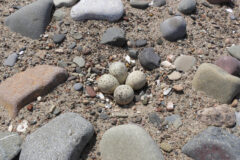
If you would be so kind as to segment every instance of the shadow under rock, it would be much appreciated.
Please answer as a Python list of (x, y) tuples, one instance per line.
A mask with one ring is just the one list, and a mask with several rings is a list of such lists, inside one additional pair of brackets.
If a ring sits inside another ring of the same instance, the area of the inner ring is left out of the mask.
[(96, 134), (95, 132), (92, 138), (88, 144), (86, 146), (82, 152), (79, 160), (87, 160), (89, 158), (89, 154), (92, 150), (96, 143)]

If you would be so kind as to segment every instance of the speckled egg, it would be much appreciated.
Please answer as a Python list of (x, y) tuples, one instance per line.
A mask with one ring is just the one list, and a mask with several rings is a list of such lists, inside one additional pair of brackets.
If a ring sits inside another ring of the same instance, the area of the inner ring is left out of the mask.
[(134, 90), (138, 90), (145, 86), (146, 82), (147, 82), (146, 77), (144, 73), (140, 71), (133, 71), (133, 72), (129, 74), (126, 80), (126, 85), (127, 85), (131, 86)]
[(119, 83), (117, 79), (113, 76), (109, 74), (105, 74), (103, 75), (99, 78), (97, 84), (98, 82), (98, 88), (99, 88), (101, 92), (109, 94), (112, 94), (113, 93), (117, 86), (119, 86)]
[(131, 103), (134, 97), (134, 92), (132, 88), (128, 85), (121, 85), (117, 87), (114, 92), (114, 98), (117, 104), (121, 105), (125, 105)]
[(121, 85), (122, 84), (124, 83), (126, 79), (128, 74), (127, 69), (124, 63), (120, 62), (115, 62), (111, 64), (109, 68), (109, 70), (110, 74), (117, 78), (117, 79)]

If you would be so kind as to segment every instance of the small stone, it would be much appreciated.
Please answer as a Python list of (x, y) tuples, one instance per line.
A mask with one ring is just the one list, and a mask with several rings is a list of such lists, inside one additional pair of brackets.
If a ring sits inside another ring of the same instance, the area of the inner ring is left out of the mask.
[(107, 114), (104, 112), (103, 112), (99, 114), (99, 118), (103, 120), (107, 120), (109, 118), (108, 114)]
[(232, 75), (239, 76), (240, 76), (240, 61), (235, 58), (231, 56), (221, 56), (216, 60), (215, 64), (227, 72)]
[(132, 88), (130, 86), (126, 85), (121, 85), (117, 87), (114, 92), (114, 98), (117, 104), (122, 105), (126, 105), (132, 102), (132, 101), (134, 97), (134, 92)]
[(55, 108), (53, 112), (54, 115), (57, 116), (61, 113), (61, 110), (59, 108)]
[(149, 121), (149, 122), (153, 124), (157, 127), (160, 127), (161, 121), (160, 117), (155, 113), (151, 113), (148, 115)]
[(163, 94), (165, 96), (167, 96), (172, 90), (172, 88), (166, 88), (168, 89), (164, 89)]
[(143, 105), (147, 105), (149, 100), (149, 98), (145, 95), (144, 97), (143, 95), (142, 103)]
[(117, 77), (118, 82), (121, 84), (123, 84), (125, 81), (128, 75), (128, 74), (127, 70), (128, 71), (124, 63), (123, 63), (119, 61), (117, 62), (115, 62), (110, 65), (109, 69), (109, 73), (115, 77), (116, 79)]
[(114, 91), (119, 85), (119, 83), (117, 79), (113, 76), (109, 74), (105, 74), (103, 75), (98, 79), (97, 84), (98, 82), (98, 87), (101, 92), (109, 94), (112, 94)]
[(25, 133), (28, 127), (28, 121), (24, 120), (18, 125), (16, 131), (17, 129), (17, 132)]
[(83, 89), (83, 85), (80, 83), (75, 83), (73, 87), (75, 91), (76, 90), (77, 91), (81, 91)]
[(171, 102), (168, 102), (166, 107), (167, 109), (167, 111), (173, 111), (174, 110), (174, 106), (173, 102), (169, 101)]
[(130, 5), (135, 8), (141, 9), (145, 9), (148, 8), (149, 4), (150, 3), (146, 0), (130, 0)]
[(149, 4), (152, 6), (156, 7), (160, 7), (166, 5), (166, 0), (151, 0), (153, 1)]
[(101, 39), (101, 44), (107, 44), (121, 47), (125, 45), (126, 43), (125, 35), (125, 31), (117, 27), (111, 27), (113, 28), (108, 28), (103, 35)]
[(16, 53), (14, 53), (8, 56), (8, 57), (4, 62), (4, 66), (8, 66), (13, 67), (15, 64), (18, 58), (18, 54)]
[(134, 49), (129, 49), (128, 52), (130, 57), (134, 59), (137, 59), (138, 57), (138, 51)]
[(165, 118), (165, 121), (169, 124), (173, 125), (174, 128), (178, 128), (182, 126), (182, 124), (181, 117), (178, 115), (174, 115), (176, 114), (169, 116)]
[(126, 85), (128, 85), (132, 87), (134, 91), (135, 90), (138, 90), (144, 87), (146, 83), (147, 82), (146, 77), (144, 73), (140, 71), (133, 71), (133, 72), (129, 74), (126, 80)]
[(209, 159), (214, 160), (228, 160), (226, 159), (232, 160), (236, 159), (237, 160), (240, 156), (240, 141), (239, 137), (235, 136), (236, 135), (231, 134), (220, 128), (210, 126), (202, 132), (197, 135), (193, 138), (188, 141), (182, 148), (182, 152), (188, 156), (196, 160), (205, 160)]
[(226, 105), (220, 105), (216, 107), (206, 108), (198, 112), (199, 118), (201, 121), (210, 126), (214, 126), (221, 127), (221, 126), (232, 127), (234, 126), (236, 122), (236, 118), (234, 110), (233, 112), (230, 107)]
[(124, 8), (123, 4), (121, 0), (110, 0), (107, 4), (105, 0), (81, 0), (74, 6), (72, 8), (70, 13), (73, 20), (77, 20), (81, 21), (86, 20), (100, 20), (117, 21), (123, 16), (124, 12)]
[(56, 34), (53, 36), (53, 40), (55, 44), (59, 44), (63, 42), (66, 37), (66, 35), (64, 34)]
[(27, 106), (27, 110), (29, 111), (33, 111), (33, 106), (34, 105), (30, 104), (28, 105)]
[(183, 13), (186, 14), (191, 14), (196, 8), (196, 1), (194, 0), (181, 0), (181, 1), (178, 6), (178, 10)]
[(184, 88), (183, 87), (182, 85), (174, 85), (173, 88), (176, 92), (182, 92)]
[(240, 45), (234, 45), (232, 46), (227, 48), (227, 50), (230, 54), (232, 56), (238, 59), (239, 61), (240, 59)]
[(163, 42), (162, 38), (158, 38), (157, 43), (158, 45), (162, 45), (163, 43)]
[(58, 7), (64, 7), (62, 6), (70, 7), (74, 5), (78, 0), (53, 0), (55, 6)]
[(63, 11), (65, 10), (59, 9), (58, 9), (54, 12), (53, 17), (53, 19), (57, 20), (55, 21), (60, 21), (64, 19), (66, 15), (67, 14)]
[(169, 153), (173, 150), (172, 146), (168, 143), (167, 142), (163, 142), (160, 144), (160, 148), (164, 151)]
[(74, 42), (73, 42), (67, 47), (70, 49), (74, 49), (76, 47), (76, 43)]
[(170, 18), (166, 20), (162, 23), (161, 22), (160, 28), (160, 32), (161, 30), (162, 35), (165, 39), (171, 41), (175, 41), (184, 38), (186, 35), (186, 22), (183, 17), (179, 16), (175, 16), (175, 17)]
[(76, 56), (75, 58), (74, 56), (73, 62), (75, 63), (81, 68), (85, 66), (85, 61), (82, 57)]
[(159, 55), (155, 53), (153, 48), (144, 48), (142, 52), (139, 54), (138, 58), (142, 67), (148, 70), (152, 70), (160, 66), (160, 63), (161, 59)]
[(180, 73), (176, 71), (173, 72), (169, 75), (168, 76), (169, 79), (173, 81), (176, 81), (180, 79), (181, 77), (181, 73)]
[(143, 39), (140, 39), (136, 41), (135, 44), (136, 47), (143, 47), (147, 45), (147, 40)]
[(83, 37), (81, 33), (74, 33), (73, 36), (74, 39), (77, 40), (81, 40)]
[(174, 65), (175, 65), (177, 70), (180, 71), (186, 72), (192, 68), (195, 64), (196, 63), (196, 59), (192, 56), (188, 56), (185, 55), (177, 57), (175, 61), (174, 60)]
[(236, 99), (234, 99), (231, 105), (232, 107), (236, 108), (238, 105), (238, 100)]
[(96, 93), (92, 87), (88, 86), (86, 86), (86, 93), (92, 98), (96, 97)]

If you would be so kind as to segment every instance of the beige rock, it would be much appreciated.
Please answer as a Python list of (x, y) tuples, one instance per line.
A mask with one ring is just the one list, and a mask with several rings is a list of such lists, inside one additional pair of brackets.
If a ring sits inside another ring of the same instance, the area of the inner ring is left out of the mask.
[(10, 115), (12, 118), (16, 117), (20, 109), (22, 108), (26, 105), (35, 100), (38, 96), (42, 96), (46, 94), (60, 84), (66, 81), (68, 76), (67, 72), (62, 68), (46, 65), (40, 65), (33, 68), (27, 69), (26, 71), (18, 73), (1, 83), (0, 88), (0, 105), (4, 106), (8, 111)]
[(240, 90), (240, 79), (237, 77), (233, 76), (229, 74), (219, 67), (213, 64), (205, 63), (203, 63), (198, 69), (196, 73), (192, 82), (192, 85), (194, 89), (205, 92), (207, 95), (211, 96), (219, 101), (219, 102), (224, 103), (231, 103), (231, 102), (236, 95), (239, 94)]

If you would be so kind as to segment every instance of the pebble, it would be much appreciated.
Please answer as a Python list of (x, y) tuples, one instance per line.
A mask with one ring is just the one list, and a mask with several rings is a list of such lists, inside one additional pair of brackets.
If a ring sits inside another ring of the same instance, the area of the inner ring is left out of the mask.
[(99, 118), (103, 120), (107, 120), (109, 118), (108, 114), (104, 113), (106, 112), (102, 112), (99, 114)]
[(152, 0), (152, 1), (149, 5), (156, 7), (160, 7), (166, 5), (166, 0)]
[(83, 37), (81, 33), (74, 33), (73, 36), (74, 39), (77, 40), (81, 40)]
[(170, 68), (175, 69), (176, 68), (175, 65), (174, 65), (168, 61), (165, 61), (161, 62), (161, 65), (166, 68)]
[(236, 108), (238, 105), (238, 99), (234, 99), (232, 103), (231, 102), (231, 107)]
[(85, 61), (82, 57), (76, 56), (75, 58), (74, 56), (73, 62), (77, 64), (79, 68), (80, 67), (81, 68), (85, 66)]
[(125, 82), (125, 81), (128, 75), (128, 71), (124, 63), (123, 63), (119, 61), (117, 62), (115, 62), (110, 65), (109, 69), (109, 73), (115, 77), (121, 85), (122, 84)]
[(231, 103), (234, 97), (239, 93), (240, 87), (240, 79), (236, 77), (229, 74), (219, 67), (213, 64), (206, 63), (202, 63), (204, 64), (201, 64), (196, 73), (192, 82), (192, 85), (195, 90), (202, 91), (206, 93), (208, 95), (218, 100), (219, 102), (224, 103)]
[(129, 49), (128, 52), (129, 56), (134, 59), (137, 59), (138, 57), (138, 51), (134, 49)]
[(169, 153), (173, 150), (172, 146), (168, 143), (167, 142), (163, 142), (160, 144), (160, 148), (164, 151)]
[(239, 76), (240, 76), (240, 61), (235, 58), (231, 56), (221, 56), (216, 60), (215, 64), (227, 72), (232, 75)]
[(180, 73), (176, 71), (173, 72), (169, 75), (168, 76), (169, 79), (173, 81), (176, 81), (180, 79), (181, 77), (181, 73)]
[(213, 160), (224, 160), (228, 159), (231, 160), (238, 159), (239, 156), (240, 158), (240, 141), (239, 137), (229, 133), (223, 129), (217, 127), (213, 127), (211, 126), (206, 129), (188, 141), (182, 148), (182, 152), (193, 159), (199, 159), (200, 156), (202, 160), (203, 159), (209, 159), (209, 158)]
[(132, 87), (134, 91), (135, 90), (138, 90), (144, 87), (147, 81), (146, 79), (146, 75), (143, 72), (139, 71), (133, 71), (133, 72), (129, 74), (126, 80), (126, 85), (128, 85)]
[(178, 57), (177, 57), (175, 61), (174, 60), (174, 65), (175, 65), (177, 70), (180, 71), (186, 72), (192, 68), (195, 64), (196, 63), (196, 59), (192, 56), (183, 55)]
[(196, 1), (194, 0), (181, 0), (181, 1), (178, 6), (178, 11), (179, 11), (185, 14), (191, 14), (196, 8)]
[(172, 88), (166, 88), (168, 89), (164, 89), (163, 94), (165, 96), (166, 96), (171, 92)]
[(200, 121), (201, 121), (207, 125), (210, 126), (223, 127), (221, 126), (229, 127), (233, 127), (236, 123), (236, 118), (235, 113), (229, 106), (224, 104), (225, 105), (220, 105), (216, 107), (205, 108), (202, 110), (198, 112), (199, 117)]
[(75, 83), (73, 87), (75, 89), (73, 90), (79, 91), (83, 89), (83, 85), (80, 83)]
[(230, 54), (232, 56), (238, 59), (239, 61), (240, 59), (240, 45), (234, 45), (232, 46), (227, 48), (227, 50)]
[(173, 88), (176, 92), (182, 92), (184, 89), (182, 85), (174, 85)]
[(108, 2), (107, 4), (105, 0), (82, 0), (76, 4), (71, 10), (71, 12), (70, 14), (73, 20), (80, 20), (78, 21), (87, 20), (100, 20), (117, 21), (123, 16), (124, 12), (124, 8), (123, 4), (121, 0), (109, 0), (109, 4)]
[(135, 44), (136, 47), (143, 47), (147, 45), (147, 40), (143, 39), (140, 39), (136, 41)]
[(21, 149), (22, 140), (20, 136), (16, 133), (6, 132), (0, 132), (0, 142), (1, 140), (0, 147), (0, 159), (3, 160), (12, 160), (20, 153)]
[(101, 39), (101, 44), (107, 44), (121, 47), (125, 45), (126, 43), (125, 35), (125, 31), (120, 28), (116, 27), (111, 27), (113, 28), (108, 28), (104, 33)]
[(54, 12), (53, 17), (53, 19), (57, 20), (55, 21), (60, 21), (64, 19), (66, 15), (65, 11), (62, 9), (58, 9)]
[(92, 124), (88, 121), (80, 116), (79, 114), (73, 113), (64, 113), (49, 122), (40, 128), (39, 128), (34, 132), (27, 136), (22, 146), (22, 149), (19, 160), (35, 160), (40, 158), (45, 160), (56, 159), (67, 160), (71, 159), (72, 160), (78, 160), (80, 156), (82, 151), (85, 147), (94, 134), (94, 130)]
[(175, 114), (170, 116), (169, 116), (165, 118), (165, 120), (168, 124), (173, 125), (174, 128), (178, 128), (182, 126), (182, 124), (181, 117), (179, 115)]
[(170, 112), (174, 110), (174, 106), (173, 102), (169, 101), (171, 102), (168, 102), (166, 107), (167, 111), (171, 111)]
[(18, 54), (16, 53), (12, 53), (14, 54), (10, 54), (6, 60), (5, 58), (3, 65), (6, 66), (13, 67), (15, 64), (18, 58)]
[(26, 120), (24, 120), (18, 125), (16, 130), (18, 131), (16, 132), (25, 133), (28, 127), (28, 121)]
[(151, 137), (143, 128), (133, 124), (127, 124), (125, 125), (121, 125), (111, 128), (104, 133), (101, 140), (99, 145), (101, 154), (101, 159), (104, 160), (137, 160), (135, 159), (141, 160), (139, 159), (146, 160), (164, 160), (164, 158), (161, 151), (156, 143)]
[(54, 115), (57, 116), (61, 113), (61, 110), (59, 108), (55, 108), (53, 112)]
[(162, 35), (165, 39), (171, 41), (175, 41), (184, 38), (186, 35), (186, 22), (183, 17), (179, 16), (175, 16), (175, 17), (170, 18), (161, 23), (160, 28), (160, 32), (161, 30)]
[(96, 97), (96, 93), (92, 87), (88, 86), (86, 86), (85, 90), (86, 88), (86, 92), (88, 95), (89, 96), (92, 98)]
[[(12, 14), (5, 19), (5, 25), (7, 25), (11, 30), (12, 31), (19, 33), (23, 36), (29, 37), (33, 39), (39, 39), (40, 35), (44, 34), (45, 30), (49, 23), (50, 23), (52, 14), (53, 4), (52, 0), (38, 0), (28, 5), (23, 7)], [(35, 14), (38, 13), (40, 14)]]
[(114, 100), (115, 100), (117, 104), (122, 105), (126, 105), (132, 102), (134, 97), (134, 92), (132, 88), (128, 85), (121, 85), (117, 87), (114, 92)]
[(144, 9), (148, 8), (149, 4), (150, 3), (146, 0), (130, 0), (130, 5), (135, 8), (140, 9)]
[(63, 42), (66, 37), (66, 35), (64, 34), (56, 34), (53, 36), (53, 40), (55, 44), (59, 44)]
[(138, 58), (140, 62), (140, 63), (144, 69), (148, 70), (152, 70), (157, 68), (161, 65), (160, 64), (161, 59), (159, 55), (155, 53), (153, 48), (144, 48), (142, 52), (139, 54)]
[(70, 49), (74, 49), (76, 47), (76, 43), (74, 42), (73, 42), (67, 47)]
[(160, 117), (155, 113), (150, 113), (148, 116), (150, 124), (151, 123), (155, 125), (153, 126), (160, 127), (161, 121)]
[(113, 76), (109, 74), (105, 74), (103, 75), (98, 79), (97, 84), (98, 82), (98, 87), (101, 92), (109, 94), (112, 94), (114, 91), (119, 85), (119, 83), (117, 79)]
[(55, 6), (57, 7), (61, 7), (65, 6), (66, 7), (70, 7), (74, 5), (78, 0), (53, 0)]

